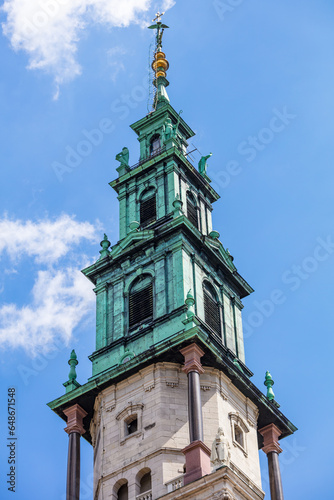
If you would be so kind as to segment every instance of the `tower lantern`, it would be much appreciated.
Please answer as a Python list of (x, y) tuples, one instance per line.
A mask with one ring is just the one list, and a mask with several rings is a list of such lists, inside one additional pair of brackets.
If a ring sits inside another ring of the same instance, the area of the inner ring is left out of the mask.
[(263, 500), (258, 450), (262, 448), (268, 457), (272, 500), (284, 500), (278, 458), (281, 449), (277, 441), (292, 434), (297, 429), (281, 412), (271, 389), (273, 383), (270, 374), (266, 374), (267, 398), (251, 381), (252, 373), (245, 362), (242, 322), (242, 299), (254, 291), (239, 273), (233, 259), (212, 222), (213, 205), (220, 197), (210, 184), (207, 161), (212, 153), (202, 157), (197, 168), (188, 160), (187, 147), (193, 131), (171, 104), (166, 91), (168, 62), (162, 49), (162, 36), (165, 28), (158, 13), (151, 28), (156, 30), (156, 46), (153, 63), (156, 92), (153, 111), (131, 125), (139, 140), (140, 161), (131, 167), (126, 146), (116, 156), (118, 177), (109, 184), (117, 192), (119, 204), (119, 241), (111, 246), (106, 234), (101, 242), (102, 249), (96, 262), (82, 271), (95, 286), (96, 302), (96, 348), (89, 358), (92, 363), (92, 375), (83, 386), (76, 382), (76, 357), (73, 350), (70, 361), (71, 371), (65, 394), (48, 404), (67, 424), (69, 451), (67, 500), (79, 500), (80, 435), (94, 447), (94, 499), (131, 500), (223, 499), (246, 500)]

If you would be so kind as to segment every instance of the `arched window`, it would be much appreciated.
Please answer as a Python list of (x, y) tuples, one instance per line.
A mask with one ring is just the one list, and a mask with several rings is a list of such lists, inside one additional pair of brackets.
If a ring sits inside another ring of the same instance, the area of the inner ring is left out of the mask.
[(188, 192), (187, 195), (187, 217), (192, 224), (197, 228), (198, 228), (198, 216), (196, 204), (195, 199), (192, 194)]
[(147, 467), (145, 467), (145, 468), (139, 471), (136, 478), (136, 483), (137, 487), (136, 488), (137, 494), (136, 499), (139, 500), (151, 500), (152, 498), (152, 489), (151, 470)]
[(118, 490), (117, 495), (117, 500), (128, 500), (128, 483), (124, 483)]
[(140, 494), (148, 492), (152, 489), (151, 478), (151, 474), (150, 472), (146, 472), (148, 473), (144, 474), (140, 481)]
[(248, 456), (247, 447), (247, 433), (249, 432), (249, 428), (242, 418), (240, 416), (238, 412), (230, 412), (229, 416), (231, 423), (232, 438), (233, 444), (237, 447), (241, 449), (246, 457)]
[(132, 414), (124, 421), (125, 423), (126, 428), (125, 431), (125, 435), (130, 435), (138, 431), (138, 419), (137, 414)]
[(157, 134), (156, 134), (151, 138), (150, 145), (150, 155), (152, 155), (156, 154), (161, 147), (161, 143), (160, 136)]
[(216, 292), (213, 286), (209, 282), (204, 282), (203, 286), (204, 306), (204, 313), (205, 321), (216, 333), (221, 334), (220, 306), (219, 305)]
[(234, 430), (234, 437), (236, 442), (243, 448), (244, 448), (244, 434), (241, 428), (236, 424), (235, 423)]
[(140, 223), (143, 227), (155, 221), (156, 219), (156, 194), (154, 188), (150, 188), (145, 191), (141, 197), (140, 202)]
[(140, 323), (153, 317), (153, 286), (152, 277), (146, 274), (138, 278), (132, 286), (130, 290), (129, 297), (129, 326), (130, 328)]

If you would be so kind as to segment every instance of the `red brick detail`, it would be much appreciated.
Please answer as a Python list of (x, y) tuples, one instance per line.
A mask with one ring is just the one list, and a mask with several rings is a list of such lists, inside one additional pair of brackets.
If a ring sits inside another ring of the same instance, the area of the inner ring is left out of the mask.
[(204, 355), (204, 351), (195, 343), (194, 343), (180, 350), (180, 353), (184, 356), (185, 360), (184, 366), (182, 370), (187, 374), (192, 371), (196, 371), (200, 374), (205, 373), (200, 360), (203, 355)]
[(278, 441), (278, 437), (282, 434), (280, 430), (276, 425), (272, 423), (261, 429), (259, 429), (260, 434), (262, 435), (264, 439), (264, 443), (262, 449), (266, 454), (273, 451), (274, 451), (281, 454), (282, 450), (279, 445)]
[(86, 430), (84, 428), (83, 423), (83, 419), (87, 414), (87, 412), (77, 404), (76, 404), (64, 410), (64, 414), (66, 415), (67, 419), (67, 426), (64, 430), (69, 434), (72, 432), (76, 432), (81, 435), (85, 434)]
[(198, 440), (193, 442), (182, 450), (185, 456), (186, 462), (186, 472), (184, 478), (184, 486), (206, 475), (211, 473), (211, 469), (210, 458), (211, 451), (203, 442)]

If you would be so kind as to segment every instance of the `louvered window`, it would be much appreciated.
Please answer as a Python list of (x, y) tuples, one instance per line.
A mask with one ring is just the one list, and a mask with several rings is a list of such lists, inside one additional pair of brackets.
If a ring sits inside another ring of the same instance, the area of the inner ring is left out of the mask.
[(221, 334), (220, 309), (220, 308), (214, 288), (210, 284), (206, 283), (203, 285), (204, 305), (204, 311), (205, 321), (216, 333)]
[(197, 228), (198, 228), (198, 217), (196, 205), (194, 200), (193, 197), (188, 195), (187, 198), (187, 216), (190, 222)]
[(140, 203), (140, 222), (142, 226), (145, 226), (155, 221), (156, 219), (156, 198), (155, 193), (154, 195), (150, 197), (147, 199), (142, 199)]
[(129, 328), (145, 320), (153, 317), (153, 284), (150, 276), (139, 280), (136, 284), (132, 286), (129, 296)]

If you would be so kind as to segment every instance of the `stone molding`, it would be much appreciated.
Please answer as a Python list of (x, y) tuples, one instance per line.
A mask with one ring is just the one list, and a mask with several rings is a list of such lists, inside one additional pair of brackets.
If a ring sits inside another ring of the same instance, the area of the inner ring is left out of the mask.
[(130, 415), (139, 411), (142, 411), (144, 407), (144, 404), (140, 403), (138, 404), (134, 404), (130, 403), (129, 405), (116, 415), (116, 420), (123, 420), (126, 416)]
[(73, 432), (79, 433), (81, 435), (85, 434), (86, 431), (83, 425), (83, 418), (88, 414), (82, 407), (76, 404), (64, 410), (64, 414), (66, 415), (67, 419), (67, 426), (64, 430), (69, 434)]
[(204, 355), (204, 351), (195, 343), (194, 343), (180, 350), (180, 353), (185, 357), (185, 363), (182, 369), (187, 375), (192, 371), (194, 371), (200, 374), (205, 373), (200, 360), (203, 355)]
[(259, 429), (260, 434), (263, 436), (264, 440), (262, 450), (267, 454), (271, 452), (281, 453), (283, 451), (279, 445), (278, 439), (281, 434), (280, 429), (276, 425), (272, 423), (261, 429)]

